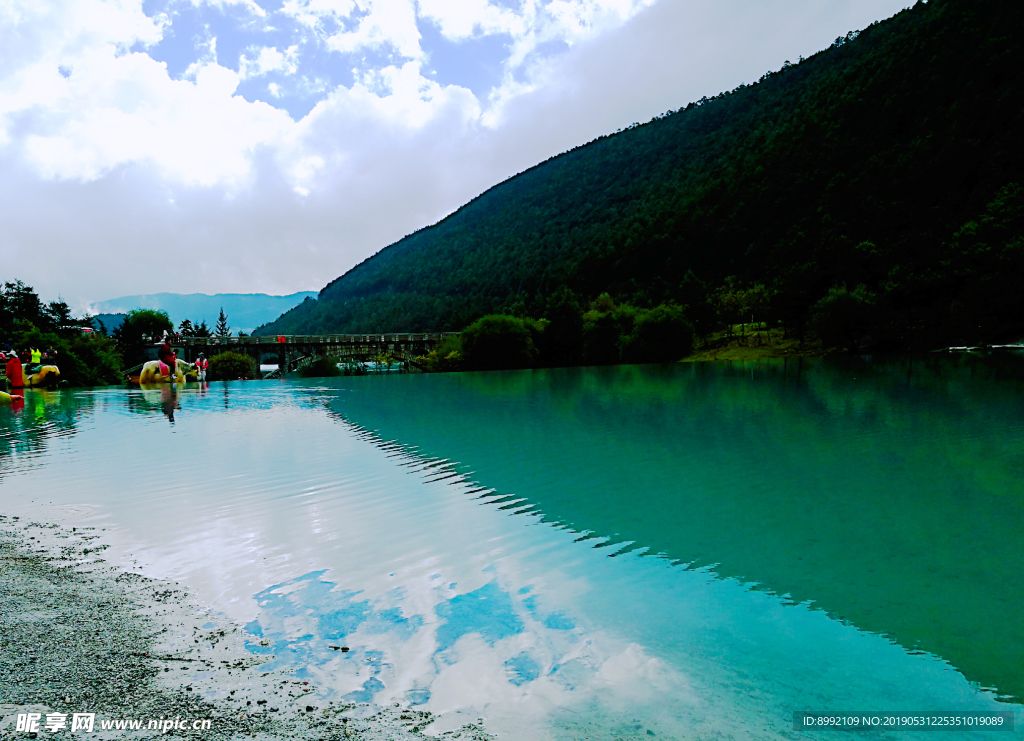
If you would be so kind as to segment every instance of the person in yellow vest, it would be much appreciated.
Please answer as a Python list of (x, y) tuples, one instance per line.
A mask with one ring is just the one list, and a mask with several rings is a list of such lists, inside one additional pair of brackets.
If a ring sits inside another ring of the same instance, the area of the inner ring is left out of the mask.
[(41, 352), (38, 348), (32, 347), (30, 350), (30, 363), (26, 369), (29, 375), (37, 372), (41, 367), (42, 356)]

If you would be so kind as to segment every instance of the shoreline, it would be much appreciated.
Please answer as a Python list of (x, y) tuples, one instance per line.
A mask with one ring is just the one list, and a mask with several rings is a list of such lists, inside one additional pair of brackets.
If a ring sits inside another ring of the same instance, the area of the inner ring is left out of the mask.
[[(15, 733), (18, 714), (40, 713), (39, 732), (26, 738), (52, 735), (43, 728), (48, 714), (65, 714), (68, 733), (75, 713), (95, 713), (94, 738), (155, 738), (170, 735), (187, 738), (338, 739), (398, 740), (432, 738), (471, 741), (492, 740), (478, 722), (431, 736), (425, 731), (437, 716), (397, 704), (386, 707), (331, 698), (287, 669), (260, 671), (275, 656), (253, 654), (246, 647), (247, 632), (238, 624), (216, 624), (217, 616), (193, 600), (186, 586), (124, 570), (103, 560), (102, 536), (94, 527), (74, 528), (0, 514), (0, 633), (4, 639), (0, 654), (0, 735)], [(100, 727), (120, 720), (141, 720), (140, 730)], [(146, 728), (150, 720), (160, 723), (181, 718), (168, 732)], [(192, 729), (191, 722), (209, 719), (209, 728)]]

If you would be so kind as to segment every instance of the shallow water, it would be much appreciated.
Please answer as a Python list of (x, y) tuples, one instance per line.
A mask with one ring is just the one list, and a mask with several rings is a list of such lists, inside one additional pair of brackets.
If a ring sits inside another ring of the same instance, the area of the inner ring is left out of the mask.
[(108, 554), (148, 574), (185, 581), (213, 608), (212, 619), (246, 624), (253, 652), (273, 654), (275, 666), (314, 680), (326, 699), (408, 703), (441, 714), (437, 730), (481, 717), (504, 738), (575, 738), (804, 737), (791, 729), (794, 710), (1019, 710), (1013, 697), (1024, 696), (1021, 567), (1024, 562), (1024, 372), (1014, 359), (789, 362), (712, 364), (216, 384), (169, 396), (166, 391), (29, 392), (23, 411), (0, 410), (0, 505), (5, 513), (107, 528)]

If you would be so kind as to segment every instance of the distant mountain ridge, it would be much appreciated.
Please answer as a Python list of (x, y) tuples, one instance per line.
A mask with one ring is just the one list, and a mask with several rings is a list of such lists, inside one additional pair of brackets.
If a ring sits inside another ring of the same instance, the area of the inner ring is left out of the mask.
[(740, 316), (724, 316), (722, 295), (763, 285), (771, 305), (758, 316), (802, 331), (830, 300), (838, 318), (844, 302), (856, 304), (855, 330), (890, 348), (983, 342), (1024, 328), (1024, 187), (1024, 4), (1016, 0), (929, 0), (837, 40), (831, 47), (740, 87), (575, 148), (496, 185), (449, 216), (390, 245), (326, 285), (316, 302), (303, 302), (257, 334), (458, 330), (488, 312), (547, 317), (559, 289), (569, 288), (584, 306), (605, 292), (639, 307), (671, 302), (689, 307), (688, 318), (700, 328), (738, 322)]
[(128, 296), (92, 303), (92, 311), (102, 314), (122, 314), (135, 309), (150, 309), (166, 311), (176, 326), (186, 318), (196, 323), (205, 321), (212, 329), (216, 323), (221, 307), (226, 314), (233, 333), (240, 331), (251, 332), (254, 328), (271, 321), (309, 298), (315, 298), (318, 294), (306, 291), (288, 295), (246, 294), (225, 293), (212, 295), (199, 293), (189, 294), (163, 293)]
[(126, 313), (101, 313), (92, 315), (92, 324), (93, 328), (108, 335), (120, 327), (126, 317)]

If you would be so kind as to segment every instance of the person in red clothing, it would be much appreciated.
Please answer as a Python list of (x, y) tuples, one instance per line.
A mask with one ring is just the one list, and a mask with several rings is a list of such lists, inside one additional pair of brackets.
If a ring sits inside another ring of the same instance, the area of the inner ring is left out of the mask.
[(11, 358), (7, 361), (6, 368), (6, 374), (10, 388), (15, 389), (23, 388), (24, 384), (23, 370), (21, 361), (13, 352)]
[[(167, 365), (169, 369), (168, 372), (172, 376), (176, 374), (176, 356), (166, 339), (158, 351), (158, 357), (161, 362)], [(163, 376), (163, 369), (161, 369), (161, 373)]]

